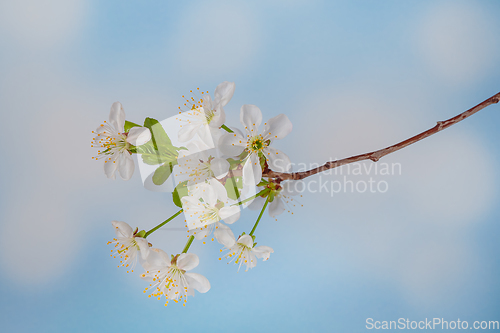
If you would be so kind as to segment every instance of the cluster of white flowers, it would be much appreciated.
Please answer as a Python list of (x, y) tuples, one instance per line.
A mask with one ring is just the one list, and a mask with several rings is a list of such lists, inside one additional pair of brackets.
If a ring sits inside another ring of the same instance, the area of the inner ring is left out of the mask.
[(187, 295), (194, 295), (194, 290), (204, 293), (210, 289), (210, 284), (207, 278), (199, 274), (186, 272), (196, 267), (200, 263), (197, 254), (185, 253), (169, 257), (163, 250), (155, 248), (150, 248), (151, 244), (147, 242), (144, 231), (138, 232), (138, 228), (134, 231), (127, 223), (120, 221), (112, 221), (117, 237), (107, 244), (114, 244), (115, 250), (111, 250), (113, 257), (119, 256), (121, 260), (120, 265), (131, 269), (126, 272), (132, 272), (137, 262), (138, 258), (145, 271), (140, 276), (145, 280), (151, 282), (150, 286), (144, 292), (146, 293), (150, 288), (154, 290), (148, 297), (155, 296), (160, 300), (162, 295), (166, 297), (166, 306), (169, 300), (177, 302), (184, 299), (184, 305), (187, 300)]
[[(261, 131), (262, 111), (255, 105), (243, 105), (240, 110), (240, 121), (244, 131), (224, 125), (226, 117), (224, 109), (234, 94), (235, 84), (227, 81), (217, 85), (213, 100), (209, 93), (198, 89), (189, 97), (185, 97), (187, 110), (179, 112), (176, 117), (180, 125), (176, 139), (183, 147), (175, 147), (159, 122), (147, 117), (143, 126), (127, 121), (121, 104), (117, 102), (112, 105), (108, 123), (103, 124), (96, 130), (92, 145), (99, 148), (96, 159), (105, 159), (104, 170), (108, 178), (115, 179), (116, 170), (124, 180), (130, 179), (134, 170), (133, 153), (145, 163), (156, 167), (153, 178), (154, 185), (162, 185), (172, 174), (176, 187), (172, 194), (173, 202), (181, 209), (178, 213), (149, 231), (134, 229), (124, 222), (112, 221), (117, 236), (110, 244), (115, 244), (111, 256), (121, 258), (120, 264), (132, 272), (138, 260), (144, 269), (140, 277), (152, 283), (144, 292), (149, 292), (149, 297), (166, 298), (166, 305), (169, 300), (186, 302), (187, 295), (194, 295), (194, 290), (205, 294), (210, 288), (210, 282), (200, 274), (186, 272), (196, 267), (199, 262), (198, 256), (188, 252), (193, 240), (215, 240), (223, 246), (224, 258), (240, 267), (245, 264), (247, 270), (256, 266), (258, 259), (267, 260), (274, 251), (269, 246), (256, 246), (254, 233), (267, 206), (270, 217), (275, 217), (285, 211), (285, 207), (298, 192), (293, 182), (267, 176), (267, 171), (288, 172), (292, 163), (286, 154), (272, 146), (273, 141), (285, 138), (292, 131), (292, 124), (286, 115), (280, 114), (268, 120)], [(189, 241), (181, 253), (169, 256), (163, 250), (155, 248), (146, 240), (148, 236), (180, 214), (184, 213)], [(237, 238), (229, 226), (238, 221), (241, 215), (241, 209), (246, 207), (262, 210), (253, 228), (248, 234), (243, 232)]]

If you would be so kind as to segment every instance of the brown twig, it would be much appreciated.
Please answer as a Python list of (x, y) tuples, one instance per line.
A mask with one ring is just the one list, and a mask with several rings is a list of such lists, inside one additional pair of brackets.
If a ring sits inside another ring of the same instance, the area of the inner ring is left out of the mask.
[(380, 158), (410, 145), (424, 139), (461, 121), (490, 105), (498, 103), (500, 100), (500, 92), (470, 109), (454, 117), (444, 121), (438, 121), (436, 126), (430, 129), (389, 147), (375, 151), (343, 159), (327, 162), (323, 165), (313, 169), (301, 172), (287, 173), (278, 172), (268, 169), (263, 172), (263, 177), (275, 178), (279, 181), (284, 180), (299, 180), (324, 171), (344, 165), (365, 160), (371, 160), (376, 163)]

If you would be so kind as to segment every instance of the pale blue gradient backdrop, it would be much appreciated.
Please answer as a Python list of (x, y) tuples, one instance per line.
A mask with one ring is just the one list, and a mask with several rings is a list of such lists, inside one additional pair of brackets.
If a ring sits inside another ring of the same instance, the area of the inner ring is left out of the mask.
[[(388, 193), (305, 193), (293, 215), (284, 213), (276, 222), (266, 215), (256, 232), (258, 244), (272, 246), (276, 253), (248, 273), (219, 261), (219, 244), (193, 244), (192, 249), (202, 260), (196, 271), (208, 277), (213, 289), (189, 299), (186, 307), (148, 299), (142, 292), (145, 285), (136, 274), (126, 274), (109, 255), (108, 241), (114, 234), (109, 221), (117, 219), (146, 230), (176, 212), (169, 195), (145, 191), (137, 173), (129, 182), (107, 180), (100, 162), (91, 161), (91, 131), (107, 118), (111, 103), (121, 101), (129, 120), (139, 122), (148, 116), (162, 120), (175, 114), (184, 94), (197, 87), (211, 91), (223, 80), (236, 81), (236, 93), (226, 108), (228, 125), (239, 125), (239, 109), (242, 104), (258, 104), (266, 119), (285, 112), (294, 124), (293, 133), (275, 145), (287, 153), (294, 163), (319, 163), (387, 146), (433, 126), (437, 120), (449, 118), (500, 91), (500, 22), (500, 4), (495, 1), (223, 1), (147, 2), (45, 0), (0, 2), (0, 106), (4, 151), (0, 177), (0, 281), (1, 331), (8, 332), (190, 331), (195, 332), (363, 332), (366, 318), (381, 320), (440, 318), (447, 320), (499, 320), (499, 225), (500, 109), (495, 104), (462, 123), (378, 162), (402, 164), (402, 175), (373, 177), (390, 183)], [(186, 233), (169, 229), (152, 234), (150, 241), (170, 253), (182, 250)], [(258, 213), (246, 210), (234, 227), (235, 233), (249, 231)], [(343, 180), (341, 175), (311, 176), (310, 181)], [(169, 227), (182, 228), (180, 218)]]

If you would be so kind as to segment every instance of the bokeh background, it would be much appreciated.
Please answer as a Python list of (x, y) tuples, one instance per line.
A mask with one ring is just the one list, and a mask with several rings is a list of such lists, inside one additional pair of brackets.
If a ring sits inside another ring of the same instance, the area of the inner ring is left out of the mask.
[[(448, 320), (499, 320), (500, 229), (499, 186), (500, 148), (500, 107), (496, 105), (449, 129), (379, 161), (402, 164), (402, 175), (371, 175), (391, 186), (386, 193), (305, 193), (300, 200), (304, 206), (274, 220), (266, 216), (256, 232), (258, 244), (274, 247), (272, 258), (246, 273), (219, 261), (219, 244), (194, 244), (192, 249), (202, 260), (196, 271), (209, 278), (213, 289), (189, 299), (186, 307), (149, 299), (142, 293), (145, 283), (135, 274), (126, 274), (109, 255), (108, 240), (114, 236), (110, 221), (116, 219), (147, 230), (177, 211), (168, 194), (144, 190), (138, 173), (128, 182), (106, 179), (101, 162), (92, 161), (91, 131), (107, 118), (111, 103), (121, 101), (130, 121), (140, 122), (148, 116), (166, 120), (184, 102), (180, 96), (197, 87), (212, 92), (221, 81), (236, 81), (236, 93), (226, 108), (228, 125), (238, 125), (241, 104), (258, 104), (266, 119), (285, 112), (294, 124), (293, 132), (275, 146), (286, 152), (294, 163), (319, 163), (381, 148), (421, 132), (499, 92), (500, 58), (500, 3), (496, 1), (143, 1), (139, 2), (64, 0), (0, 1), (0, 137), (4, 146), (0, 177), (0, 315), (2, 332), (97, 332), (101, 331), (280, 332), (363, 332), (366, 318), (378, 320), (441, 318)], [(170, 253), (179, 252), (186, 240), (180, 218), (151, 236), (150, 241)], [(249, 231), (259, 212), (246, 211), (234, 227), (235, 233)], [(311, 181), (329, 182), (343, 178), (336, 174), (311, 177)], [(353, 179), (369, 179), (366, 174)]]

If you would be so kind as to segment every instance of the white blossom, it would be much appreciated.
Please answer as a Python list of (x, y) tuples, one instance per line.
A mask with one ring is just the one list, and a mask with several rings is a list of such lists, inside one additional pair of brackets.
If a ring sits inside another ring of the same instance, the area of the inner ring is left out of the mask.
[(116, 258), (118, 256), (120, 259), (120, 265), (129, 269), (128, 273), (133, 271), (137, 262), (138, 255), (140, 252), (141, 259), (145, 260), (149, 253), (149, 245), (146, 239), (137, 235), (137, 229), (134, 231), (127, 223), (120, 221), (112, 221), (111, 223), (115, 229), (116, 237), (107, 244), (115, 244), (111, 256)]
[(192, 97), (186, 100), (185, 106), (191, 105), (191, 109), (184, 113), (188, 118), (187, 123), (183, 124), (178, 134), (178, 138), (180, 142), (186, 142), (190, 140), (197, 134), (204, 143), (212, 145), (212, 135), (216, 134), (216, 130), (224, 124), (225, 120), (225, 113), (223, 108), (231, 99), (234, 93), (235, 87), (234, 82), (224, 81), (216, 87), (213, 100), (208, 93), (203, 92), (200, 99)]
[[(268, 207), (268, 212), (269, 216), (274, 218), (282, 213), (287, 209), (292, 215), (291, 206), (295, 207), (295, 201), (292, 197), (299, 195), (303, 191), (304, 187), (303, 181), (299, 180), (300, 181), (288, 181), (277, 186), (273, 182), (274, 187), (273, 191), (273, 201), (269, 202)], [(265, 204), (266, 198), (258, 196), (247, 207), (252, 210), (261, 210), (264, 204)]]
[(227, 193), (224, 187), (217, 180), (213, 179), (207, 183), (202, 183), (193, 186), (190, 191), (192, 194), (181, 198), (182, 205), (186, 218), (188, 229), (202, 228), (206, 226), (222, 220), (229, 224), (231, 224), (238, 220), (240, 216), (240, 210), (239, 206), (235, 206), (227, 205)]
[[(237, 241), (232, 233), (229, 235), (233, 236), (226, 239), (224, 245), (228, 249), (228, 253), (223, 256), (230, 259), (229, 263), (233, 262), (238, 265), (238, 272), (242, 264), (246, 265), (246, 272), (250, 268), (256, 267), (257, 262), (257, 258), (261, 258), (265, 261), (269, 259), (271, 253), (274, 253), (274, 251), (271, 247), (265, 246), (260, 246), (254, 247), (254, 241), (251, 235), (241, 235)], [(220, 257), (219, 260), (223, 260)]]
[(143, 265), (145, 272), (140, 276), (145, 280), (152, 282), (149, 287), (144, 290), (145, 294), (149, 289), (151, 293), (148, 297), (157, 297), (159, 301), (163, 295), (166, 300), (165, 306), (171, 300), (178, 302), (184, 300), (184, 306), (187, 301), (187, 296), (194, 296), (194, 289), (201, 293), (205, 293), (210, 290), (211, 286), (207, 278), (200, 274), (194, 273), (186, 273), (199, 265), (199, 259), (197, 255), (192, 253), (183, 253), (174, 257), (169, 257), (167, 253), (160, 249), (155, 248), (151, 250), (146, 262)]
[(213, 178), (221, 179), (227, 175), (230, 166), (227, 160), (209, 155), (210, 150), (201, 143), (194, 142), (190, 142), (186, 145), (187, 150), (181, 150), (177, 161), (181, 171), (175, 176), (185, 176), (189, 179), (187, 185), (191, 185), (204, 182)]
[(224, 155), (231, 156), (236, 156), (245, 151), (248, 153), (243, 169), (243, 182), (247, 185), (256, 185), (260, 182), (262, 175), (262, 169), (260, 163), (260, 156), (264, 156), (272, 170), (284, 172), (288, 170), (291, 164), (288, 156), (279, 150), (270, 146), (274, 140), (278, 140), (287, 136), (292, 131), (292, 124), (286, 115), (282, 114), (272, 118), (265, 124), (263, 131), (259, 134), (258, 129), (262, 121), (262, 114), (259, 108), (254, 105), (242, 105), (240, 115), (240, 121), (245, 128), (246, 138), (237, 133), (226, 133), (219, 138), (219, 148)]
[(151, 134), (148, 128), (140, 127), (133, 127), (126, 133), (124, 129), (125, 121), (125, 113), (120, 102), (114, 102), (111, 108), (109, 116), (109, 122), (105, 122), (98, 127), (94, 133), (96, 134), (93, 140), (92, 147), (100, 148), (98, 155), (95, 159), (104, 159), (104, 169), (105, 173), (108, 178), (115, 179), (115, 172), (118, 171), (122, 179), (129, 180), (134, 172), (135, 166), (129, 150), (132, 146), (138, 146), (148, 142), (151, 138)]

